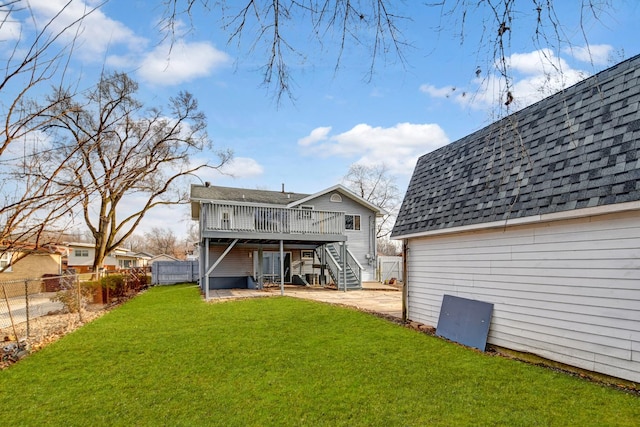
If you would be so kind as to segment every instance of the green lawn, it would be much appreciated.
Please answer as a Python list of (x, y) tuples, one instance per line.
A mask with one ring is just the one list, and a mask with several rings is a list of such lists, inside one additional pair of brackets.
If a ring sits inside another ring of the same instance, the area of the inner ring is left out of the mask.
[(192, 286), (156, 287), (6, 370), (0, 372), (0, 412), (10, 424), (37, 426), (136, 425), (219, 425), (223, 426), (272, 425), (361, 425), (372, 426), (491, 425), (518, 426), (549, 425), (592, 426), (640, 424), (640, 397), (538, 367), (476, 352), (354, 310), (284, 297), (253, 299), (207, 305), (200, 299), (197, 288)]

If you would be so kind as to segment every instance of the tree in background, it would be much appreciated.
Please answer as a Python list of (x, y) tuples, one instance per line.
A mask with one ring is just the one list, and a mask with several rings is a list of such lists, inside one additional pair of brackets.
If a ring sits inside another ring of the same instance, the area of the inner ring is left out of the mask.
[(183, 260), (185, 257), (184, 249), (178, 240), (178, 239), (172, 230), (167, 228), (154, 227), (148, 232), (144, 233), (145, 245), (146, 250), (155, 255), (166, 254)]
[(136, 233), (132, 233), (126, 240), (123, 246), (129, 250), (129, 251), (137, 253), (140, 252), (145, 252), (150, 253), (148, 249), (147, 250), (147, 245), (146, 240), (144, 236)]
[[(54, 182), (61, 191), (68, 191), (73, 199), (79, 201), (83, 218), (95, 241), (94, 271), (98, 271), (106, 255), (124, 243), (134, 232), (148, 211), (163, 206), (185, 203), (188, 199), (187, 185), (184, 179), (204, 168), (219, 168), (232, 157), (229, 151), (218, 151), (219, 165), (192, 164), (192, 156), (206, 149), (211, 151), (212, 145), (206, 133), (206, 119), (192, 95), (183, 91), (171, 99), (166, 112), (159, 108), (145, 108), (135, 97), (139, 85), (126, 74), (115, 72), (103, 76), (95, 87), (83, 94), (82, 99), (73, 99), (51, 112), (49, 125), (45, 129), (52, 142), (54, 160), (59, 159), (62, 170)], [(62, 97), (57, 90), (52, 97)]]
[(376, 238), (380, 239), (389, 235), (391, 231), (399, 206), (401, 195), (395, 181), (395, 177), (391, 175), (388, 169), (384, 164), (369, 166), (358, 164), (353, 164), (343, 179), (344, 185), (369, 202), (383, 209), (386, 213), (381, 220), (376, 222)]
[[(59, 162), (52, 164), (50, 147), (39, 130), (54, 118), (50, 111), (63, 111), (73, 93), (69, 88), (73, 86), (64, 81), (64, 71), (72, 53), (75, 36), (67, 46), (59, 43), (67, 33), (74, 34), (74, 27), (96, 9), (88, 9), (72, 22), (65, 22), (61, 16), (70, 6), (70, 2), (61, 4), (60, 11), (49, 20), (39, 23), (26, 1), (14, 0), (0, 3), (0, 29), (3, 55), (0, 61), (0, 159), (0, 255), (10, 252), (14, 255), (13, 262), (44, 245), (57, 241), (72, 220), (69, 214), (73, 206), (72, 194), (53, 184), (61, 170)], [(35, 100), (36, 95), (52, 86), (58, 88), (58, 97)], [(32, 21), (30, 26), (22, 26), (20, 18)]]

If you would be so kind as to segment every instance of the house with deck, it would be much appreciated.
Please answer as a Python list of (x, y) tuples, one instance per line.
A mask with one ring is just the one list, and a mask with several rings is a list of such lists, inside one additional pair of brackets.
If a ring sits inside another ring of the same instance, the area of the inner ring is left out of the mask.
[(261, 288), (264, 283), (289, 284), (324, 284), (333, 283), (340, 289), (360, 289), (363, 281), (373, 280), (375, 276), (376, 234), (376, 220), (384, 211), (341, 185), (336, 185), (314, 194), (304, 194), (285, 191), (270, 191), (206, 185), (191, 185), (191, 205), (192, 219), (199, 221), (199, 256), (201, 272), (200, 286), (207, 296), (210, 289), (239, 288)]
[(409, 319), (436, 327), (445, 294), (490, 303), (494, 306), (487, 342), (493, 346), (531, 353), (551, 360), (636, 382), (640, 379), (640, 56), (636, 56), (418, 159), (391, 236), (402, 240), (406, 259), (406, 314)]

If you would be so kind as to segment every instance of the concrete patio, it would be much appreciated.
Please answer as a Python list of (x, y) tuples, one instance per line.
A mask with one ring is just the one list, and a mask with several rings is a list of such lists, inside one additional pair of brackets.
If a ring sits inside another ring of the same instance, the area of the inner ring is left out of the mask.
[[(327, 288), (317, 287), (285, 286), (284, 291), (284, 296), (306, 299), (354, 307), (362, 310), (371, 311), (398, 318), (402, 317), (402, 293), (400, 288), (374, 282), (363, 283), (363, 289), (345, 292)], [(262, 290), (236, 289), (210, 290), (209, 295), (209, 302), (217, 302), (236, 299), (276, 296), (281, 296), (281, 289), (275, 287)]]

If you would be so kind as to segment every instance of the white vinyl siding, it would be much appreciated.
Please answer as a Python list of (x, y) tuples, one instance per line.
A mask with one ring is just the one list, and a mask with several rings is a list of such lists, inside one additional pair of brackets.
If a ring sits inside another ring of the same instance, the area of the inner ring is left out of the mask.
[(443, 295), (448, 294), (494, 303), (494, 311), (488, 342), (495, 345), (536, 354), (549, 359), (633, 381), (640, 381), (640, 215), (637, 211), (543, 224), (410, 239), (408, 249), (409, 317), (413, 320), (436, 326)]
[[(75, 266), (92, 266), (94, 258), (95, 250), (94, 248), (74, 248), (69, 252), (68, 259), (68, 266), (72, 268)], [(105, 260), (105, 265), (108, 265), (106, 259)], [(86, 250), (86, 256), (84, 254)]]

